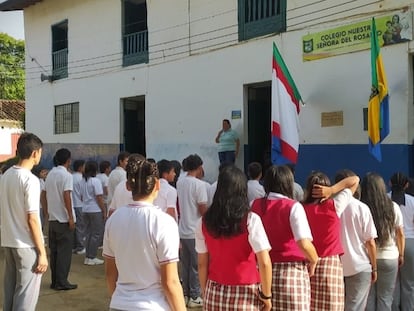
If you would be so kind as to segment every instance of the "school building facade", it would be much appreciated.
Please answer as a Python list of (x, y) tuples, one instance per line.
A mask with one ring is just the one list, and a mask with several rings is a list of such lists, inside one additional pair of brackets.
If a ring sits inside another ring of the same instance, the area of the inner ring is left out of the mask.
[[(229, 119), (240, 137), (242, 151), (235, 164), (242, 168), (252, 161), (268, 163), (270, 155), (272, 44), (276, 43), (293, 77), (305, 103), (300, 112), (300, 143), (297, 178), (302, 184), (310, 170), (320, 169), (332, 177), (336, 170), (349, 167), (361, 175), (371, 171), (380, 172), (386, 180), (395, 170), (413, 175), (412, 154), (414, 133), (412, 13), (414, 2), (405, 0), (297, 1), (275, 0), (44, 0), (8, 0), (0, 4), (0, 10), (24, 10), (26, 53), (26, 129), (39, 135), (46, 144), (44, 161), (50, 163), (55, 149), (64, 146), (71, 150), (74, 158), (114, 159), (120, 150), (142, 153), (157, 160), (165, 158), (180, 160), (192, 153), (198, 153), (204, 161), (207, 181), (215, 180), (219, 163), (214, 139), (221, 126), (222, 119)], [(367, 151), (366, 110), (370, 93), (371, 77), (369, 41), (371, 17), (376, 18), (382, 44), (381, 50), (386, 72), (390, 97), (391, 132), (382, 145), (383, 161), (378, 163)]]

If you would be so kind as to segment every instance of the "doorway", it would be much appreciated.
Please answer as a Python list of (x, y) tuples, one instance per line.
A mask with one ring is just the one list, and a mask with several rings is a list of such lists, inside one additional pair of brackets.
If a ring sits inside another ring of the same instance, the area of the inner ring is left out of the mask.
[(122, 99), (123, 103), (123, 139), (124, 145), (122, 149), (131, 153), (138, 153), (146, 157), (146, 146), (145, 123), (145, 96), (138, 96), (136, 97), (131, 97)]
[(249, 85), (247, 88), (247, 93), (248, 99), (247, 103), (248, 119), (247, 121), (248, 125), (248, 144), (245, 148), (245, 170), (247, 173), (247, 167), (250, 162), (259, 162), (262, 166), (264, 172), (271, 164), (271, 82), (266, 82), (261, 84)]

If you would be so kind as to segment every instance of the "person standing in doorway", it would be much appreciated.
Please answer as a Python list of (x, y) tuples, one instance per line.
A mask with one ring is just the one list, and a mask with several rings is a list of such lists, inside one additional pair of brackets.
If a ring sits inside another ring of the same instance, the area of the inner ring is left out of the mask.
[(17, 144), (17, 154), (20, 160), (18, 164), (8, 169), (2, 177), (0, 182), (1, 238), (1, 245), (4, 249), (5, 261), (3, 296), (3, 310), (8, 311), (14, 310), (31, 311), (35, 310), (39, 294), (42, 274), (47, 270), (48, 263), (39, 215), (40, 189), (39, 179), (31, 173), (31, 169), (40, 162), (43, 143), (37, 136), (31, 133), (23, 133), (20, 137)]
[(227, 119), (222, 120), (222, 129), (218, 133), (214, 141), (218, 144), (218, 153), (220, 164), (227, 162), (234, 164), (239, 152), (240, 142), (238, 135), (236, 131), (232, 130), (230, 121)]
[(51, 288), (57, 290), (71, 290), (77, 288), (77, 284), (69, 284), (68, 277), (71, 265), (73, 241), (76, 219), (75, 211), (72, 204), (73, 178), (68, 169), (71, 163), (71, 153), (67, 148), (58, 149), (53, 159), (57, 166), (50, 171), (45, 182), (45, 190), (41, 193), (42, 207), (47, 209), (49, 216), (49, 246), (50, 250)]

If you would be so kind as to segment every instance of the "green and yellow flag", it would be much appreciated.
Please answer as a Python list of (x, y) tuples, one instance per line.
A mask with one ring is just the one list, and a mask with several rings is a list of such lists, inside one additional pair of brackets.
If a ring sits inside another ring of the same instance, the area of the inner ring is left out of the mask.
[(380, 163), (382, 159), (380, 144), (389, 133), (390, 132), (389, 109), (389, 100), (387, 82), (386, 78), (378, 41), (378, 37), (376, 29), (375, 19), (372, 17), (371, 44), (371, 68), (372, 82), (371, 93), (368, 105), (368, 125), (369, 147), (370, 152)]

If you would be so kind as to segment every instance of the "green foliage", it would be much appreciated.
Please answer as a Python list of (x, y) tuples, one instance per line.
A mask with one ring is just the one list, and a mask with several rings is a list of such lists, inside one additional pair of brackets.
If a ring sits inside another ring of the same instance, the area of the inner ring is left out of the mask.
[(15, 39), (4, 33), (0, 33), (0, 99), (19, 100), (25, 100), (25, 73), (24, 69), (25, 61), (25, 48), (24, 41)]

